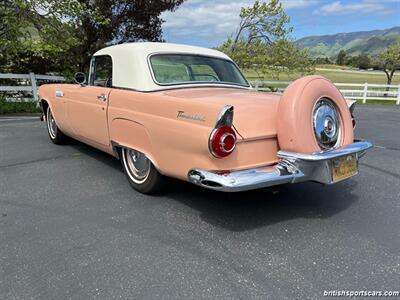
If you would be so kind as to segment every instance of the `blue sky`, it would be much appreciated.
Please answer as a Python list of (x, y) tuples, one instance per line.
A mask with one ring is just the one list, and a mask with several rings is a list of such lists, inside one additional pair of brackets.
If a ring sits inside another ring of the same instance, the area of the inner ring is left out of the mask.
[[(300, 38), (305, 36), (331, 34), (342, 32), (362, 31), (400, 26), (400, 0), (281, 0), (287, 13), (291, 18), (291, 23), (294, 27), (293, 38)], [(255, 0), (187, 0), (174, 12), (167, 12), (162, 15), (165, 21), (163, 28), (164, 37), (168, 42), (179, 43), (211, 47), (218, 45), (228, 36), (235, 32), (238, 23), (240, 8), (251, 5)]]

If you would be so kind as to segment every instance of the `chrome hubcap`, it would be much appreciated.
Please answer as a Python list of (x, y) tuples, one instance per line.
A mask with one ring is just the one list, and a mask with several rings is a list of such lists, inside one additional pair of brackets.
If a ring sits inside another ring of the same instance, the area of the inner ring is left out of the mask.
[(131, 149), (124, 149), (124, 153), (126, 164), (130, 178), (137, 183), (143, 183), (147, 178), (150, 172), (151, 163), (144, 153)]
[(321, 98), (316, 104), (314, 109), (313, 118), (313, 122), (314, 132), (318, 143), (321, 149), (325, 150), (333, 148), (338, 146), (340, 142), (341, 132), (342, 128), (341, 127), (339, 115), (335, 104), (331, 100), (326, 98)]
[(50, 136), (54, 139), (56, 136), (57, 130), (57, 126), (53, 116), (51, 112), (50, 108), (48, 108), (47, 113), (47, 123)]

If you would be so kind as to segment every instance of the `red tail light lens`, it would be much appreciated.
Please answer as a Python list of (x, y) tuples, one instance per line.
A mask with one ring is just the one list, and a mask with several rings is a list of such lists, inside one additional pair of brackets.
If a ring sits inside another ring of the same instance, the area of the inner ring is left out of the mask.
[(218, 158), (225, 157), (232, 153), (235, 148), (236, 144), (236, 135), (234, 130), (230, 127), (226, 126), (221, 127), (217, 128), (211, 133), (209, 145), (210, 151), (212, 155)]

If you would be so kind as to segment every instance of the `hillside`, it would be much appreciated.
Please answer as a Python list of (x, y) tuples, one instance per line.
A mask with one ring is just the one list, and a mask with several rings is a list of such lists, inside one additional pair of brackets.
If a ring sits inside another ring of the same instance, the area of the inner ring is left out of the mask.
[(296, 41), (298, 45), (304, 48), (309, 48), (310, 52), (313, 57), (336, 57), (340, 50), (345, 50), (350, 55), (367, 54), (373, 56), (378, 54), (384, 50), (389, 45), (400, 39), (400, 27), (394, 27), (389, 29), (381, 30), (366, 31), (345, 33), (340, 33), (331, 35), (315, 36), (304, 37)]

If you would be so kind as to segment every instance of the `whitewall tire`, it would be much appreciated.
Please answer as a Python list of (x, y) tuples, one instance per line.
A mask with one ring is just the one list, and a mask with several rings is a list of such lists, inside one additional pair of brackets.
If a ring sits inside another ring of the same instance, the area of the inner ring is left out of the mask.
[(121, 156), (120, 154), (123, 169), (129, 182), (134, 189), (142, 193), (147, 194), (152, 194), (158, 192), (164, 185), (165, 180), (164, 176), (159, 173), (152, 163), (145, 154), (134, 149), (122, 148), (121, 151)]
[(55, 120), (51, 110), (50, 106), (47, 107), (46, 116), (46, 122), (48, 134), (51, 141), (55, 144), (65, 144), (67, 140), (67, 138), (58, 127)]

